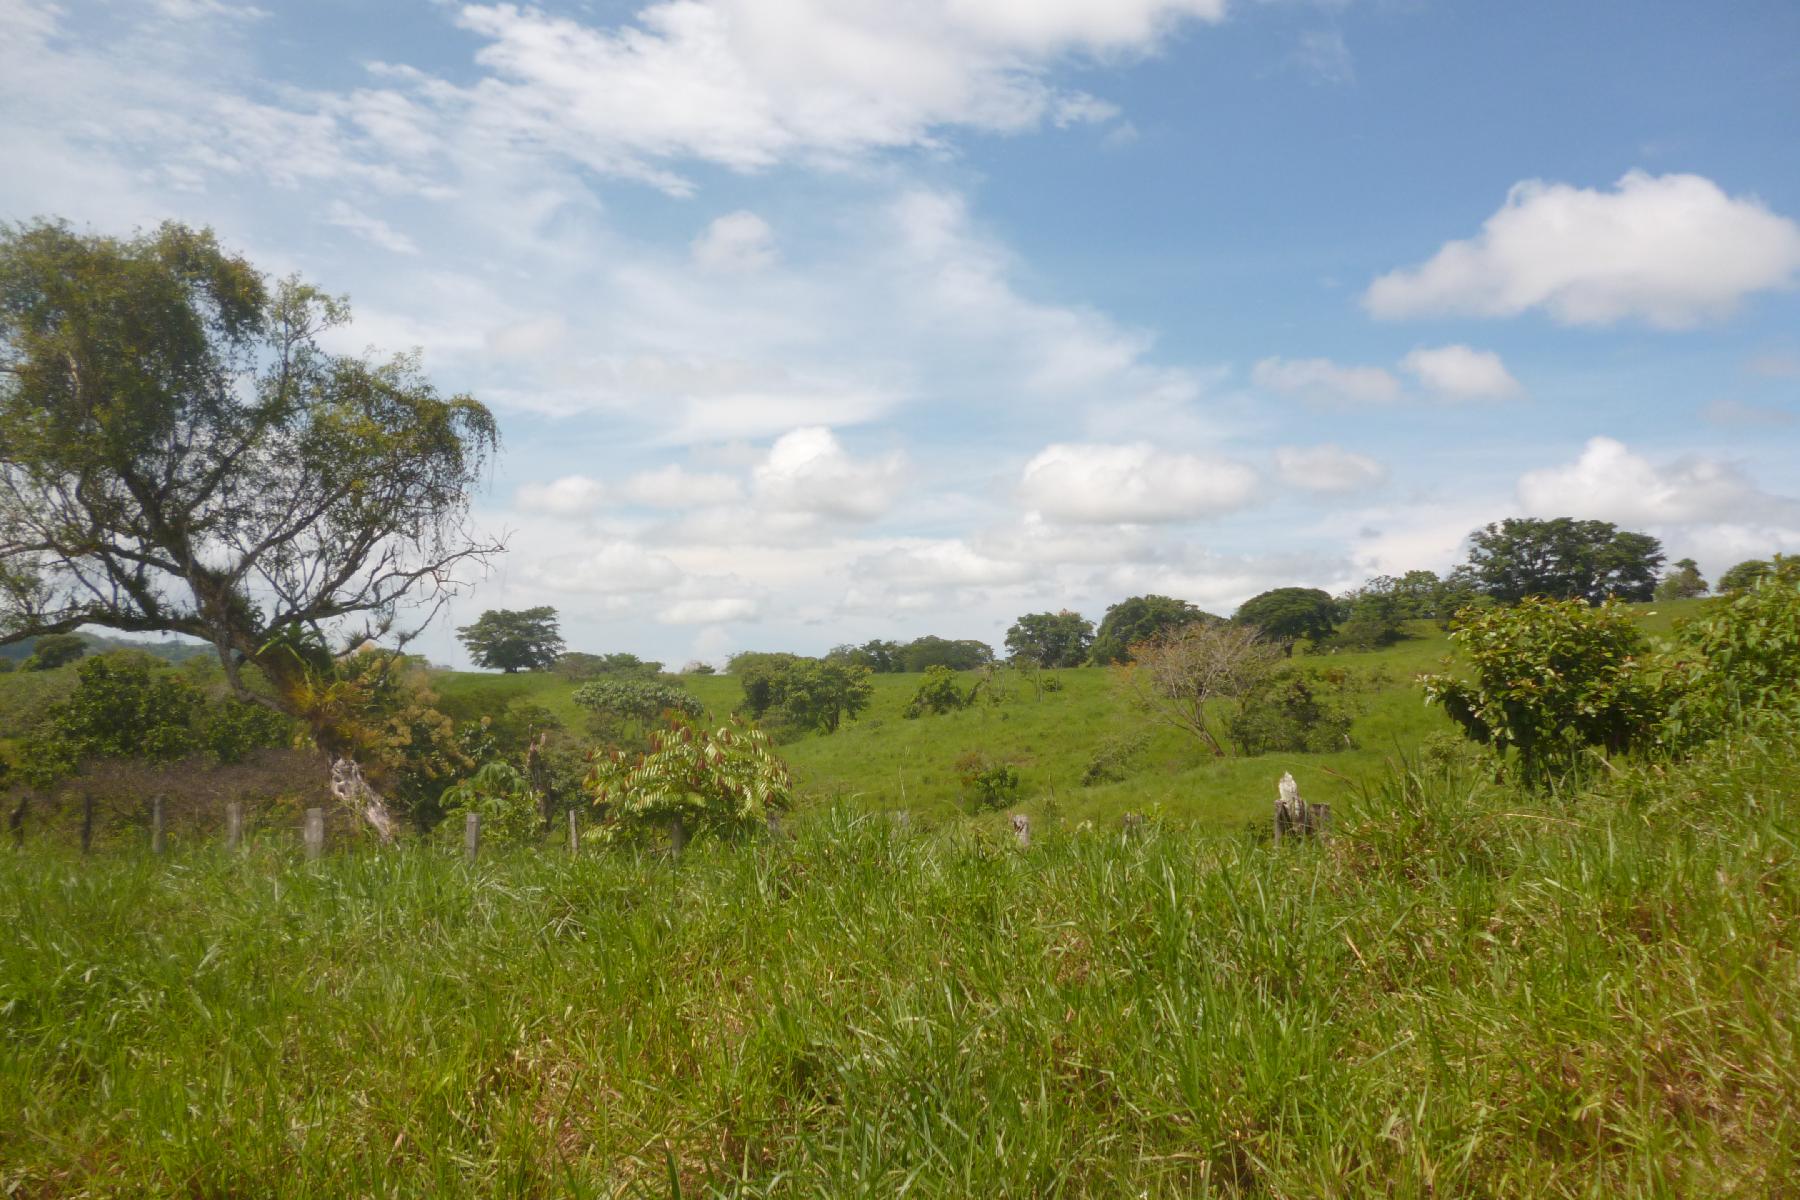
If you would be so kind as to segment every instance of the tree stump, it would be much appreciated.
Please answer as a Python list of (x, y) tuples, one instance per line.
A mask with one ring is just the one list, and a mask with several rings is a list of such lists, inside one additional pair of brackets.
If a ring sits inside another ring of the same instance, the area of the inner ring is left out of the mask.
[(242, 802), (229, 802), (226, 811), (226, 832), (225, 837), (227, 850), (234, 851), (242, 847), (244, 812)]
[(1030, 842), (1030, 829), (1028, 815), (1021, 813), (1011, 815), (1011, 826), (1020, 849), (1028, 849)]
[(1275, 802), (1274, 821), (1274, 835), (1277, 843), (1285, 836), (1317, 836), (1327, 832), (1331, 817), (1331, 806), (1323, 804), (1315, 805), (1309, 804), (1300, 796), (1297, 783), (1290, 773), (1284, 773), (1278, 784), (1278, 796)]

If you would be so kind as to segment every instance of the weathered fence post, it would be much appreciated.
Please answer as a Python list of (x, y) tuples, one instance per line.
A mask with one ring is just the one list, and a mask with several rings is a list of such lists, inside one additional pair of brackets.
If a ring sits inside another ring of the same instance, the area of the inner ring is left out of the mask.
[(1278, 784), (1278, 796), (1275, 802), (1274, 821), (1274, 838), (1279, 843), (1284, 835), (1303, 836), (1320, 835), (1327, 832), (1331, 817), (1330, 805), (1310, 805), (1300, 796), (1297, 783), (1291, 774), (1285, 772)]
[(464, 847), (466, 859), (471, 862), (475, 861), (479, 853), (481, 834), (481, 820), (479, 812), (471, 811), (465, 814), (465, 826)]
[(303, 827), (303, 837), (306, 858), (310, 861), (319, 859), (323, 853), (325, 838), (324, 809), (316, 807), (306, 809)]
[(230, 851), (238, 850), (242, 843), (244, 814), (242, 802), (233, 801), (228, 803), (226, 811), (226, 848)]
[(1134, 812), (1125, 812), (1121, 819), (1121, 827), (1122, 833), (1128, 836), (1139, 834), (1143, 832), (1145, 825), (1145, 820), (1142, 814)]
[(1020, 850), (1028, 848), (1030, 843), (1030, 834), (1029, 819), (1026, 814), (1018, 813), (1011, 816), (1011, 825)]
[(164, 798), (159, 795), (152, 798), (151, 827), (151, 845), (152, 853), (160, 856), (166, 852), (166, 822)]
[(580, 848), (580, 833), (578, 812), (572, 807), (568, 812), (568, 848), (571, 855), (578, 855)]
[(671, 821), (669, 829), (672, 854), (677, 859), (681, 858), (689, 839), (689, 833), (685, 823), (679, 816)]

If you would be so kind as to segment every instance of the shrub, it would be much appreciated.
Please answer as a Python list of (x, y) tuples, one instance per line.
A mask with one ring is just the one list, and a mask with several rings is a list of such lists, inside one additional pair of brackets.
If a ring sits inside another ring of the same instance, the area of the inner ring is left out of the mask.
[(1689, 684), (1671, 713), (1670, 734), (1677, 738), (1703, 736), (1742, 719), (1749, 712), (1771, 708), (1800, 706), (1800, 584), (1772, 574), (1752, 583), (1748, 589), (1709, 605), (1706, 613), (1678, 624), (1677, 641), (1698, 659), (1686, 664)]
[(671, 717), (666, 728), (651, 734), (649, 751), (635, 756), (616, 751), (595, 756), (585, 783), (601, 815), (600, 840), (610, 843), (630, 842), (662, 828), (675, 829), (679, 841), (696, 832), (728, 837), (744, 835), (766, 825), (770, 815), (792, 804), (792, 781), (787, 766), (774, 753), (766, 735), (739, 723), (709, 731), (679, 715)]
[(1558, 600), (1530, 597), (1511, 607), (1461, 613), (1453, 623), (1453, 638), (1469, 657), (1475, 675), (1471, 681), (1444, 674), (1423, 677), (1428, 702), (1439, 703), (1473, 740), (1516, 754), (1522, 779), (1528, 786), (1541, 787), (1570, 766), (1588, 746), (1614, 754), (1657, 741), (1676, 692), (1670, 680), (1648, 659), (1648, 644), (1629, 610), (1611, 599), (1594, 608), (1581, 599)]
[(1232, 716), (1261, 688), (1285, 655), (1284, 646), (1265, 640), (1256, 627), (1240, 624), (1211, 624), (1195, 622), (1166, 633), (1131, 648), (1136, 663), (1119, 669), (1125, 687), (1132, 692), (1138, 704), (1157, 720), (1195, 736), (1217, 757), (1226, 753), (1221, 723), (1228, 732)]
[(971, 796), (976, 806), (983, 809), (1000, 809), (1008, 806), (1016, 799), (1021, 785), (1021, 778), (1015, 767), (991, 759), (983, 752), (973, 751), (957, 759), (956, 768), (959, 780)]
[(699, 700), (680, 686), (642, 679), (609, 679), (584, 684), (574, 691), (572, 698), (575, 703), (596, 713), (616, 719), (646, 722), (657, 720), (666, 711), (697, 718), (704, 713), (704, 707)]
[(450, 830), (458, 829), (457, 815), (473, 811), (480, 815), (483, 838), (499, 844), (520, 844), (534, 839), (542, 831), (542, 817), (537, 798), (521, 771), (504, 762), (487, 762), (471, 775), (446, 789), (439, 800)]
[(1253, 692), (1229, 722), (1230, 735), (1242, 753), (1253, 755), (1278, 751), (1325, 753), (1352, 747), (1349, 734), (1353, 716), (1344, 703), (1345, 676), (1335, 681), (1322, 674), (1293, 672), (1274, 676)]
[(1130, 775), (1132, 765), (1147, 746), (1149, 740), (1146, 734), (1139, 732), (1125, 735), (1114, 735), (1104, 738), (1091, 756), (1083, 771), (1081, 782), (1084, 787), (1122, 781)]
[(959, 685), (957, 672), (945, 665), (933, 665), (926, 670), (923, 679), (904, 712), (905, 718), (912, 719), (929, 714), (941, 714), (961, 709), (969, 703), (973, 693), (965, 693)]

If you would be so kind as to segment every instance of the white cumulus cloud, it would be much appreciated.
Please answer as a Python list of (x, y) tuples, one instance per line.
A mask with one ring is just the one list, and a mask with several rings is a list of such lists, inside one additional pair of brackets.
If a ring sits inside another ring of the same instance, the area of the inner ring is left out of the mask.
[(1029, 507), (1049, 519), (1078, 523), (1158, 523), (1216, 515), (1243, 507), (1252, 499), (1259, 481), (1255, 470), (1242, 463), (1218, 457), (1160, 451), (1148, 443), (1126, 444), (1060, 444), (1048, 446), (1025, 466), (1019, 488), (1020, 499)]
[(858, 459), (849, 454), (829, 428), (819, 426), (796, 429), (778, 439), (752, 473), (757, 500), (773, 508), (852, 520), (869, 520), (883, 515), (896, 499), (906, 473), (906, 458), (898, 451), (874, 458)]
[(1608, 192), (1540, 181), (1519, 182), (1475, 238), (1447, 243), (1426, 263), (1377, 277), (1362, 298), (1367, 311), (1381, 319), (1440, 315), (1511, 316), (1539, 308), (1564, 325), (1603, 325), (1634, 317), (1661, 328), (1684, 328), (1729, 314), (1748, 294), (1792, 286), (1800, 274), (1800, 225), (1771, 211), (1755, 197), (1732, 197), (1709, 179), (1691, 174), (1652, 175), (1633, 170)]
[(1495, 352), (1476, 350), (1462, 343), (1435, 348), (1419, 348), (1407, 353), (1400, 366), (1415, 377), (1426, 390), (1451, 399), (1496, 399), (1520, 395), (1523, 389)]
[(1518, 481), (1519, 501), (1530, 514), (1545, 516), (1573, 516), (1652, 525), (1680, 525), (1710, 522), (1800, 524), (1800, 501), (1764, 492), (1735, 464), (1700, 456), (1686, 456), (1658, 466), (1613, 438), (1597, 437), (1590, 439), (1575, 462), (1529, 472)]
[(1310, 447), (1279, 447), (1275, 452), (1277, 472), (1281, 480), (1291, 486), (1322, 493), (1345, 493), (1376, 486), (1387, 479), (1387, 469), (1375, 459), (1330, 444)]

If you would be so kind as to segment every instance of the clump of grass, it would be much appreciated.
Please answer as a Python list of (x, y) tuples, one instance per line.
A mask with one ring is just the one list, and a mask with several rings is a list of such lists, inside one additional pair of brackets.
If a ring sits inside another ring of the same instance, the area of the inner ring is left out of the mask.
[(1530, 797), (1473, 774), (1401, 766), (1339, 802), (1338, 835), (1328, 843), (1272, 846), (1152, 824), (1138, 836), (1050, 827), (1024, 853), (964, 825), (925, 833), (835, 807), (796, 824), (792, 840), (692, 846), (678, 865), (656, 856), (523, 853), (470, 866), (427, 847), (332, 857), (311, 868), (274, 843), (241, 857), (0, 857), (0, 1195), (740, 1195), (749, 1196), (1772, 1195), (1800, 1171), (1799, 757), (1790, 728), (1735, 736), (1680, 768), (1639, 767)]

